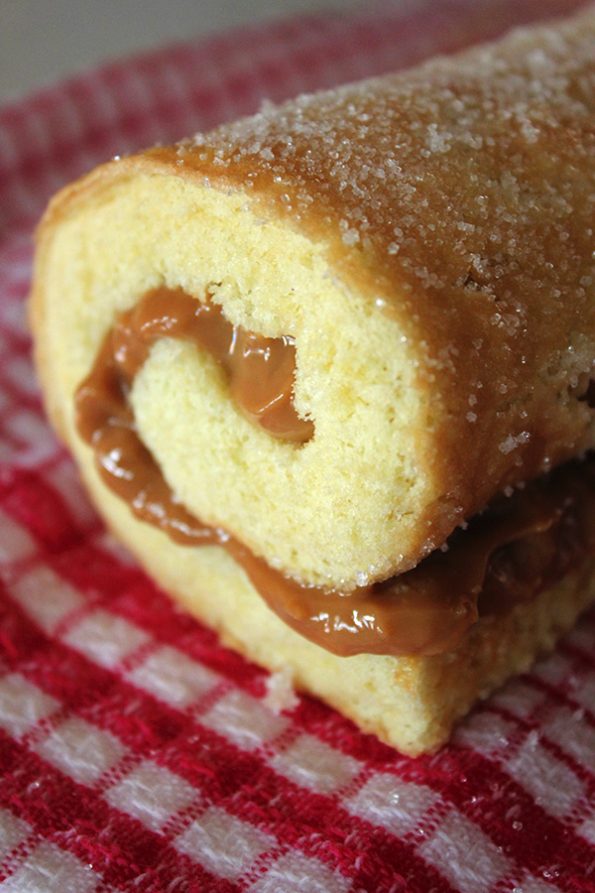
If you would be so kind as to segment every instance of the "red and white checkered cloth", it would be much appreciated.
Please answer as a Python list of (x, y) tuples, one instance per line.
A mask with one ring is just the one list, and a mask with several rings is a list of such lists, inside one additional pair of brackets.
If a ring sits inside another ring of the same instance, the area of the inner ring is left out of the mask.
[(595, 613), (591, 612), (553, 654), (475, 710), (440, 754), (415, 760), (402, 757), (315, 700), (302, 697), (293, 709), (277, 715), (266, 706), (266, 674), (220, 646), (213, 634), (176, 609), (110, 539), (87, 502), (70, 459), (57, 444), (44, 419), (30, 359), (25, 313), (31, 257), (31, 230), (52, 191), (106, 157), (158, 141), (168, 141), (257, 108), (264, 96), (277, 101), (291, 94), (407, 65), (438, 50), (450, 50), (500, 33), (510, 25), (574, 9), (577, 0), (404, 0), (352, 18), (329, 15), (294, 19), (154, 52), (84, 75), (0, 111), (0, 803), (0, 888), (21, 893), (86, 893), (103, 891), (303, 893), (448, 893), (550, 893), (595, 891)]

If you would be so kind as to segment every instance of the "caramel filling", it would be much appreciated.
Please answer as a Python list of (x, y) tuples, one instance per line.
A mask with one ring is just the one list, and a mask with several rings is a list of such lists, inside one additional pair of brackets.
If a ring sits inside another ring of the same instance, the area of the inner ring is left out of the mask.
[(472, 522), (470, 529), (453, 534), (445, 551), (438, 550), (409, 572), (377, 584), (343, 592), (305, 586), (275, 570), (225, 530), (204, 525), (175, 498), (154, 458), (139, 438), (128, 397), (135, 376), (147, 358), (152, 344), (162, 337), (182, 338), (209, 352), (225, 371), (233, 398), (246, 416), (278, 438), (303, 444), (314, 434), (313, 424), (297, 416), (292, 400), (296, 352), (291, 338), (265, 338), (232, 325), (211, 301), (202, 303), (182, 291), (162, 288), (147, 293), (134, 308), (120, 315), (105, 338), (89, 376), (79, 386), (75, 399), (77, 426), (81, 437), (92, 446), (102, 480), (126, 502), (137, 517), (158, 526), (180, 545), (221, 545), (243, 568), (253, 585), (269, 606), (293, 629), (334, 653), (345, 656), (359, 653), (432, 655), (456, 649), (479, 615), (506, 610), (537, 595), (595, 549), (595, 459), (572, 463), (502, 500)]

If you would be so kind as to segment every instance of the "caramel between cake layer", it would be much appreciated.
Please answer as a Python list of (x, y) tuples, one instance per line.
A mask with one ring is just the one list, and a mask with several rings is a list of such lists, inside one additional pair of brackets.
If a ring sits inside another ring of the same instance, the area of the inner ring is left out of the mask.
[(294, 630), (336, 654), (437, 654), (455, 649), (480, 615), (502, 611), (529, 599), (561, 577), (595, 549), (595, 458), (571, 463), (497, 503), (473, 521), (467, 531), (456, 530), (443, 549), (435, 551), (411, 571), (385, 581), (345, 592), (307, 586), (274, 569), (223, 528), (205, 525), (176, 500), (157, 463), (140, 438), (128, 397), (135, 377), (149, 355), (152, 344), (164, 336), (185, 340), (210, 353), (226, 374), (231, 395), (244, 415), (276, 437), (302, 445), (315, 435), (313, 422), (298, 417), (292, 398), (295, 369), (295, 347), (290, 337), (267, 338), (232, 325), (211, 300), (201, 302), (179, 289), (161, 288), (148, 292), (132, 309), (121, 314), (105, 338), (90, 373), (75, 392), (76, 417), (79, 434), (93, 449), (101, 477), (139, 519), (154, 524), (183, 546), (220, 545), (240, 564), (263, 599)]

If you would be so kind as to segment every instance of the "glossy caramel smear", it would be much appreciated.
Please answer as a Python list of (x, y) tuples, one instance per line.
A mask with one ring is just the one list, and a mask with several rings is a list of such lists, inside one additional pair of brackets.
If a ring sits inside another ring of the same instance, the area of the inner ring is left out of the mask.
[(437, 550), (413, 570), (381, 583), (344, 592), (305, 586), (275, 570), (222, 528), (204, 525), (177, 500), (164, 479), (159, 466), (138, 435), (128, 397), (135, 376), (147, 358), (151, 345), (162, 337), (180, 338), (210, 352), (226, 371), (232, 396), (245, 414), (276, 437), (303, 444), (313, 435), (313, 423), (299, 419), (291, 400), (295, 370), (295, 349), (290, 338), (266, 338), (230, 325), (217, 306), (208, 301), (202, 303), (182, 291), (163, 288), (147, 293), (134, 308), (120, 315), (104, 340), (91, 372), (78, 389), (75, 398), (78, 432), (93, 448), (102, 479), (142, 519), (164, 530), (174, 541), (184, 545), (220, 544), (243, 568), (252, 583), (271, 609), (296, 631), (334, 653), (345, 656), (359, 653), (432, 655), (456, 649), (480, 614), (500, 612), (532, 598), (595, 550), (595, 458), (570, 464), (500, 501), (473, 522), (465, 532), (458, 531), (450, 538), (446, 551)]
[(210, 301), (200, 302), (181, 290), (163, 287), (149, 292), (130, 310), (119, 315), (103, 342), (91, 373), (78, 388), (75, 399), (78, 431), (94, 449), (101, 475), (110, 488), (129, 504), (136, 516), (161, 528), (179, 543), (190, 545), (221, 542), (226, 535), (202, 524), (178, 501), (165, 481), (158, 465), (139, 437), (128, 399), (135, 376), (147, 359), (151, 346), (162, 337), (181, 339), (209, 352), (225, 371), (232, 396), (245, 416), (277, 438), (298, 443), (306, 442), (313, 434), (313, 424), (297, 415), (291, 398), (295, 371), (295, 349), (290, 338), (267, 338), (248, 332), (226, 320), (220, 308)]

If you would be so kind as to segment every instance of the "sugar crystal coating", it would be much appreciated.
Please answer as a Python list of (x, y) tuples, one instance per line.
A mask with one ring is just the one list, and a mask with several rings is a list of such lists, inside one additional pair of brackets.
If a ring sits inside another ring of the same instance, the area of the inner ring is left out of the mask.
[[(411, 71), (300, 97), (279, 107), (267, 103), (258, 114), (178, 145), (178, 156), (195, 165), (195, 152), (205, 150), (208, 170), (217, 172), (233, 188), (250, 190), (276, 218), (330, 244), (331, 274), (348, 283), (365, 281), (376, 307), (397, 316), (405, 341), (416, 344), (415, 367), (428, 388), (428, 421), (444, 412), (475, 439), (477, 467), (464, 470), (480, 477), (488, 471), (503, 486), (517, 483), (595, 444), (595, 413), (577, 393), (577, 383), (593, 375), (595, 352), (595, 262), (593, 228), (595, 213), (595, 11), (592, 7), (568, 22), (513, 32), (506, 40), (451, 58), (438, 59)], [(450, 443), (440, 443), (444, 454), (458, 446), (456, 433)]]
[[(546, 217), (547, 235), (563, 243), (573, 239), (572, 217), (577, 207), (576, 156), (593, 152), (593, 124), (595, 85), (595, 15), (584, 16), (583, 28), (546, 28), (516, 32), (505, 44), (485, 47), (459, 58), (436, 60), (415, 71), (300, 97), (278, 108), (267, 102), (260, 114), (224, 127), (208, 138), (216, 165), (225, 168), (240, 164), (249, 179), (268, 174), (283, 187), (280, 196), (298, 218), (314, 203), (319, 207), (328, 199), (330, 211), (339, 211), (342, 240), (348, 246), (376, 244), (390, 232), (388, 255), (400, 255), (398, 263), (409, 279), (429, 288), (452, 284), (452, 276), (468, 291), (509, 306), (508, 274), (515, 273), (556, 296), (551, 274), (560, 251), (543, 258), (539, 269), (527, 236)], [(531, 168), (532, 148), (538, 140), (564, 141), (577, 132), (590, 132), (590, 140), (574, 140), (562, 149), (567, 164), (561, 165), (561, 153), (554, 153), (551, 170)], [(511, 306), (508, 317), (493, 315), (494, 323), (515, 327), (523, 307)], [(449, 268), (439, 275), (431, 259), (436, 251), (449, 254)], [(595, 202), (595, 176), (580, 204)], [(205, 145), (202, 134), (181, 148)], [(592, 283), (592, 270), (584, 273), (583, 282)], [(522, 265), (526, 258), (532, 262), (529, 270)]]

